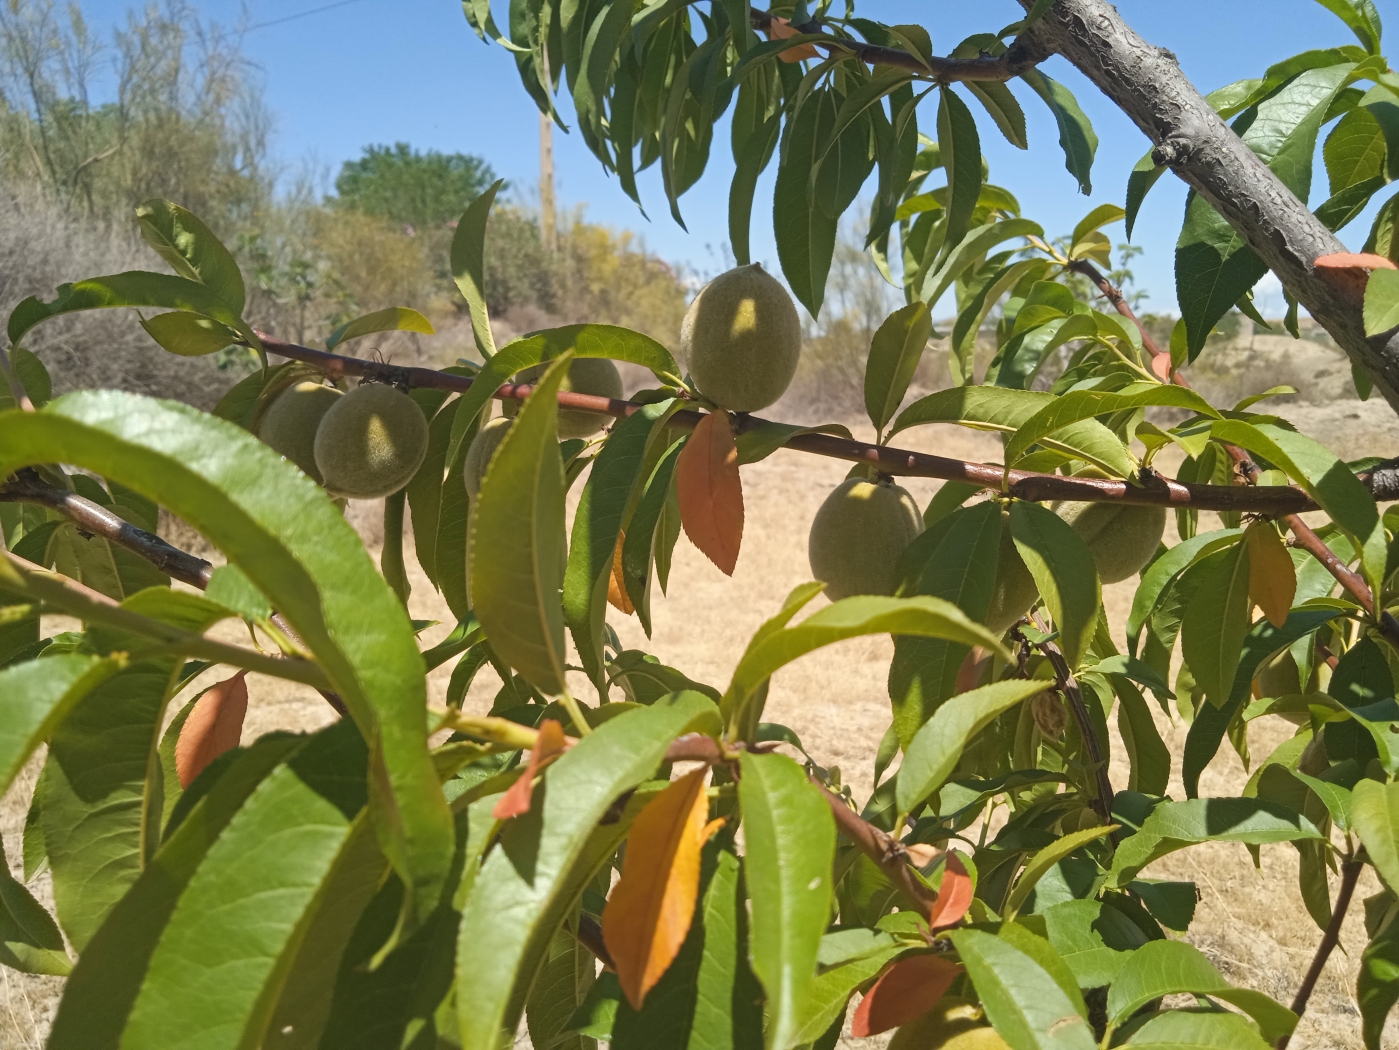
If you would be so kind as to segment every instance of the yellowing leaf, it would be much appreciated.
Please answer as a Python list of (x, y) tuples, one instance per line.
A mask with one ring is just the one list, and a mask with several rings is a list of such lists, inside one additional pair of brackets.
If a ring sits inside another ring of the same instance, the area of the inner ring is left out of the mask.
[(620, 531), (614, 551), (614, 557), (608, 584), (607, 601), (625, 615), (632, 615), (635, 611), (635, 607), (626, 589), (623, 561), (623, 548), (625, 541), (625, 531)]
[(962, 971), (961, 967), (937, 955), (916, 955), (895, 962), (868, 991), (857, 1008), (852, 1023), (851, 1035), (858, 1038), (874, 1035), (903, 1025), (925, 1014), (935, 1006)]
[(708, 770), (702, 767), (672, 783), (641, 810), (630, 830), (622, 873), (602, 915), (603, 936), (623, 991), (632, 1007), (640, 1011), (645, 997), (669, 967), (687, 936), (693, 916), (700, 882), (700, 852), (704, 841), (720, 823), (705, 824), (709, 805), (704, 783)]
[(723, 572), (731, 576), (735, 568), (743, 533), (744, 511), (737, 451), (727, 412), (713, 412), (703, 418), (682, 450), (677, 463), (677, 490), (682, 525), (691, 542)]
[(1259, 607), (1274, 626), (1280, 628), (1284, 625), (1294, 600), (1297, 583), (1294, 563), (1278, 533), (1270, 522), (1260, 521), (1249, 526), (1244, 537), (1249, 551), (1249, 598)]
[(247, 708), (248, 692), (245, 679), (247, 672), (243, 670), (231, 678), (211, 686), (198, 701), (190, 712), (180, 732), (175, 749), (176, 772), (182, 787), (188, 787), (200, 773), (218, 756), (238, 745)]
[[(778, 58), (785, 63), (793, 63), (808, 59), (818, 58), (819, 54), (813, 44), (803, 44), (789, 49), (780, 53)], [(784, 18), (773, 16), (766, 31), (770, 39), (786, 39), (799, 34), (798, 30), (791, 26), (788, 20)]]
[(568, 745), (561, 724), (555, 719), (543, 719), (540, 724), (538, 733), (525, 770), (495, 804), (493, 815), (496, 820), (506, 820), (526, 813), (530, 810), (533, 782), (543, 768), (564, 752)]

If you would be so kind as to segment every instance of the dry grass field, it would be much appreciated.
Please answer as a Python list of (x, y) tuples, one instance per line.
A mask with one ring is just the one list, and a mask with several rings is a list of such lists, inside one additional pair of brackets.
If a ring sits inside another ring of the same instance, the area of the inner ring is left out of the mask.
[[(746, 640), (794, 585), (807, 579), (806, 531), (823, 496), (845, 475), (844, 464), (781, 451), (743, 471), (747, 515), (742, 553), (733, 579), (725, 578), (683, 538), (677, 548), (669, 595), (654, 602), (654, 634), (648, 643), (634, 619), (611, 618), (625, 644), (644, 647), (694, 678), (722, 686)], [(1296, 854), (1289, 845), (1266, 847), (1258, 871), (1241, 845), (1209, 845), (1177, 853), (1155, 864), (1150, 876), (1196, 880), (1203, 896), (1188, 940), (1205, 952), (1231, 980), (1289, 1001), (1321, 935), (1304, 910), (1296, 885)], [(886, 637), (853, 640), (811, 655), (779, 672), (773, 682), (766, 718), (795, 728), (817, 762), (839, 766), (860, 799), (869, 791), (873, 756), (889, 714), (884, 679), (893, 644)], [(1292, 1045), (1297, 1050), (1361, 1047), (1352, 988), (1365, 937), (1358, 900), (1344, 928), (1341, 951), (1335, 952)], [(1399, 426), (1385, 404), (1348, 401), (1321, 407), (1296, 405), (1281, 410), (1303, 429), (1327, 441), (1343, 456), (1399, 453)], [(61, 981), (0, 972), (0, 1049), (17, 1050), (41, 1047)], [(333, 714), (314, 692), (250, 675), (251, 698), (245, 741), (273, 729), (309, 729), (325, 723)], [(900, 444), (962, 458), (995, 459), (996, 440), (953, 427), (933, 427), (901, 436)], [(4, 799), (0, 825), (12, 869), (18, 869), (20, 835), (37, 761)], [(1202, 795), (1238, 794), (1248, 775), (1230, 748), (1224, 748), (1202, 780)], [(421, 575), (416, 576), (412, 604), (414, 616), (447, 619), (447, 610)], [(1133, 586), (1132, 581), (1107, 588), (1106, 598), (1119, 644)], [(1157, 714), (1161, 733), (1177, 758), (1171, 794), (1180, 799), (1179, 758), (1186, 728)], [(1286, 737), (1286, 727), (1253, 724), (1249, 743), (1257, 759)], [(467, 707), (485, 711), (497, 686), (488, 669), (476, 680)], [(1128, 773), (1119, 742), (1113, 740), (1112, 780), (1125, 785)], [(939, 483), (915, 479), (906, 485), (923, 506)], [(352, 507), (352, 517), (372, 539), (372, 507)], [(440, 701), (449, 667), (433, 674), (431, 688)], [(848, 1040), (842, 1045), (873, 1049), (883, 1040)], [(1361, 898), (1378, 889), (1369, 877), (1360, 887)], [(429, 641), (448, 630), (445, 624), (429, 633)], [(41, 876), (35, 891), (48, 892)]]

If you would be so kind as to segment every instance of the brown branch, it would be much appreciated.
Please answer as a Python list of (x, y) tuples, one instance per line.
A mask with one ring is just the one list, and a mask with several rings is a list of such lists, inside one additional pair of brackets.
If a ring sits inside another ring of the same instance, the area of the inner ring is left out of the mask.
[[(1057, 686), (1068, 702), (1085, 749), (1087, 759), (1093, 770), (1097, 797), (1093, 801), (1093, 808), (1104, 824), (1111, 824), (1112, 806), (1115, 795), (1110, 779), (1100, 740), (1090, 716), (1079, 685), (1060, 648), (1052, 640), (1034, 644), (1047, 658), (1054, 672)], [(1031, 616), (1031, 623), (1042, 633), (1049, 633)], [(1112, 841), (1118, 841), (1115, 833)]]
[[(1291, 1005), (1291, 1010), (1300, 1017), (1305, 1011), (1310, 997), (1331, 953), (1338, 943), (1344, 919), (1352, 899), (1363, 864), (1357, 860), (1349, 860), (1342, 863), (1341, 882), (1332, 915), (1306, 974)], [(1275, 1050), (1286, 1050), (1292, 1036), (1286, 1034), (1277, 1041)]]
[[(809, 42), (814, 46), (825, 48), (828, 55), (843, 51), (870, 65), (883, 65), (905, 69), (924, 78), (944, 84), (956, 81), (1007, 81), (1044, 61), (1049, 53), (1038, 46), (1031, 34), (1026, 33), (1017, 38), (1001, 56), (981, 55), (974, 58), (954, 58), (929, 56), (928, 60), (904, 50), (876, 45), (843, 38), (832, 38)], [(750, 24), (757, 31), (766, 31), (775, 17), (770, 12), (752, 9), (750, 13)], [(821, 32), (825, 25), (824, 20), (818, 18), (793, 28), (797, 33), (808, 34)]]
[[(1134, 324), (1142, 339), (1143, 345), (1154, 358), (1168, 352), (1161, 349), (1145, 325), (1137, 316), (1120, 289), (1112, 283), (1088, 261), (1083, 259), (1076, 259), (1069, 263), (1068, 268), (1091, 281), (1120, 315)], [(1185, 381), (1179, 380), (1179, 385), (1186, 386)]]
[(810, 781), (820, 788), (830, 807), (839, 831), (877, 865), (892, 884), (902, 891), (905, 897), (916, 906), (925, 919), (930, 918), (937, 895), (922, 882), (910, 864), (907, 848), (895, 837), (863, 819), (850, 807), (842, 797), (832, 792), (813, 776)]
[[(1145, 471), (1136, 484), (1120, 480), (1073, 477), (1017, 470), (856, 441), (825, 434), (800, 434), (787, 441), (785, 448), (848, 462), (875, 464), (881, 472), (894, 476), (923, 477), (966, 482), (1024, 500), (1036, 502), (1062, 500), (1150, 505), (1273, 515), (1317, 509), (1305, 492), (1293, 486), (1268, 486), (1254, 489), (1184, 483)], [(425, 368), (397, 366), (338, 355), (289, 343), (258, 332), (268, 353), (313, 364), (334, 380), (357, 375), (411, 386), (461, 392), (471, 389), (473, 379)], [(624, 418), (644, 407), (639, 403), (575, 393), (558, 393), (559, 406)], [(528, 384), (504, 384), (493, 395), (496, 399), (522, 401), (534, 391)], [(697, 411), (680, 411), (669, 418), (668, 427), (693, 430), (703, 416)], [(746, 415), (739, 417), (739, 434), (761, 427), (768, 420)]]

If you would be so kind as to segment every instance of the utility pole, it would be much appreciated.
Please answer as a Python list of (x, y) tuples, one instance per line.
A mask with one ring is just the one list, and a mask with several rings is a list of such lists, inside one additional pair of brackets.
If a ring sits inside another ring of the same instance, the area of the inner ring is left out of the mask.
[[(552, 134), (552, 119), (549, 114), (541, 112), (539, 116), (540, 151), (540, 226), (542, 247), (547, 254), (554, 254), (557, 245), (554, 190)], [(544, 54), (543, 67), (546, 93), (551, 93), (552, 84), (546, 47)]]

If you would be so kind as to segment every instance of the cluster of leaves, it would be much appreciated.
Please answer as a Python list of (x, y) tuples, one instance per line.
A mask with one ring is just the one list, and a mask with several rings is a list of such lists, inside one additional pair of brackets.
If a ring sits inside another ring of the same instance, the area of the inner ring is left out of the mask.
[[(306, 367), (264, 368), (230, 390), (214, 414), (128, 395), (86, 390), (46, 403), (47, 375), (22, 341), (48, 317), (109, 306), (163, 309), (141, 323), (164, 348), (187, 356), (262, 344), (246, 318), (243, 278), (226, 249), (187, 211), (157, 200), (139, 210), (142, 233), (175, 273), (128, 272), (66, 284), (53, 301), (25, 300), (9, 318), (11, 376), (39, 409), (0, 405), (0, 480), (29, 469), (150, 531), (161, 508), (189, 523), (227, 556), (201, 595), (175, 589), (127, 551), (35, 506), (0, 501), (0, 788), (47, 744), (22, 843), (25, 881), (50, 871), (56, 916), (5, 868), (0, 873), (0, 962), (30, 972), (70, 974), (49, 1042), (55, 1048), (174, 1045), (497, 1049), (525, 1023), (534, 1046), (832, 1048), (849, 1020), (857, 1036), (892, 1030), (895, 1047), (1179, 1046), (1260, 1049), (1290, 1035), (1298, 1016), (1260, 992), (1231, 985), (1201, 953), (1166, 932), (1190, 929), (1197, 888), (1144, 877), (1154, 860), (1203, 842), (1294, 845), (1306, 907), (1320, 926), (1334, 922), (1326, 872), (1372, 864), (1385, 888), (1371, 900), (1358, 998), (1370, 1048), (1399, 996), (1399, 774), (1395, 656), (1375, 614), (1398, 599), (1399, 515), (1381, 512), (1351, 465), (1249, 401), (1223, 410), (1167, 379), (1189, 354), (1189, 324), (1153, 359), (1133, 326), (1076, 301), (1066, 286), (1076, 263), (1103, 259), (1114, 206), (1092, 210), (1062, 251), (1046, 243), (1011, 200), (966, 163), (965, 115), (943, 94), (940, 140), (911, 155), (941, 159), (951, 185), (899, 195), (907, 241), (942, 244), (910, 255), (919, 288), (958, 287), (957, 386), (904, 404), (932, 324), (921, 292), (876, 332), (865, 371), (865, 402), (881, 443), (915, 425), (948, 422), (1004, 434), (1004, 466), (1069, 476), (1091, 469), (1134, 485), (1160, 448), (1182, 448), (1186, 480), (1227, 482), (1235, 450), (1247, 450), (1268, 484), (1300, 486), (1329, 519), (1318, 531), (1339, 564), (1354, 565), (1377, 599), (1373, 613), (1261, 518), (1202, 532), (1192, 510), (1140, 575), (1123, 654), (1109, 632), (1092, 548), (1050, 509), (945, 484), (903, 557), (897, 595), (850, 597), (806, 614), (822, 585), (802, 583), (752, 637), (721, 690), (618, 641), (609, 607), (649, 628), (653, 581), (665, 592), (680, 531), (731, 573), (743, 542), (739, 464), (769, 456), (804, 428), (677, 412), (696, 396), (667, 347), (641, 334), (603, 325), (573, 324), (495, 347), (483, 289), (492, 187), (459, 220), (449, 260), (483, 358), (414, 393), (432, 437), (421, 471), (385, 511), (393, 525), (410, 509), (418, 562), (459, 622), (427, 649), (407, 611), (401, 528), (390, 528), (379, 572), (328, 496), (251, 434), (261, 409)], [(867, 800), (804, 751), (798, 729), (763, 721), (771, 677), (822, 645), (876, 633), (894, 636), (890, 719)], [(649, 368), (657, 382), (606, 435), (560, 442), (558, 390), (576, 357), (608, 357)], [(237, 747), (250, 670), (321, 690), (347, 717), (315, 734), (274, 733)], [(1228, 739), (1247, 764), (1246, 725), (1264, 716), (1298, 726), (1235, 797), (1198, 798), (1200, 773)], [(471, 500), (462, 482), (462, 459), (501, 385), (544, 364)], [(690, 42), (682, 6), (651, 12), (672, 37), (627, 51), (691, 85), (702, 84), (730, 48)], [(1029, 615), (1002, 637), (984, 627), (999, 577), (1018, 557), (1038, 592)], [(522, 68), (601, 70), (571, 53), (579, 31), (523, 9), (560, 60), (520, 51)], [(679, 172), (704, 131), (681, 93), (654, 148)], [(1167, 796), (1172, 763), (1145, 694), (1188, 723), (1183, 800)], [(979, 384), (965, 339), (1005, 295), (992, 368)], [(353, 320), (326, 342), (421, 325), (421, 314), (400, 307)], [(466, 692), (488, 664), (501, 680), (487, 716), (463, 712)], [(235, 671), (167, 719), (171, 700), (215, 664)], [(1106, 775), (1114, 708), (1131, 780), (1114, 793)], [(787, 82), (775, 46), (744, 40), (751, 67)], [(445, 707), (427, 704), (426, 673), (451, 662)], [(224, 643), (208, 632), (225, 620), (245, 622), (254, 645)], [(44, 636), (42, 615), (75, 616), (82, 630)], [(632, 25), (613, 10), (586, 46)], [(1168, 429), (1144, 419), (1155, 406), (1185, 417)], [(897, 39), (919, 54), (922, 38), (900, 26)], [(593, 703), (569, 690), (580, 669)]]

